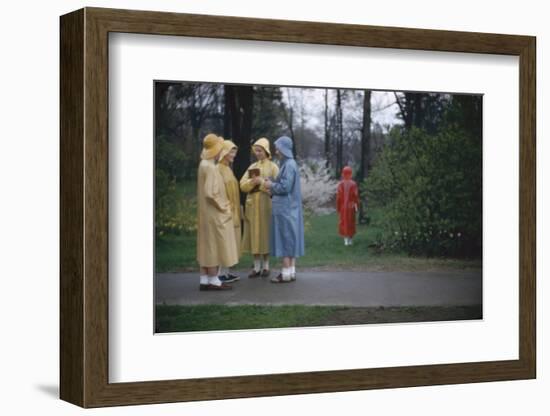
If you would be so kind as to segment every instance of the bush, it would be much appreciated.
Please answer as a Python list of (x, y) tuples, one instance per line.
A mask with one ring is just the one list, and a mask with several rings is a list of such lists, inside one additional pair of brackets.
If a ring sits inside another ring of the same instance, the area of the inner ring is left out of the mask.
[(370, 204), (384, 208), (385, 214), (378, 225), (385, 231), (377, 243), (381, 247), (406, 251), (410, 254), (433, 256), (481, 257), (482, 190), (481, 185), (482, 165), (481, 140), (456, 129), (445, 129), (431, 136), (419, 129), (406, 130), (395, 127), (390, 134), (390, 142), (381, 153), (367, 179), (362, 185)]
[(176, 234), (187, 233), (196, 231), (197, 209), (195, 198), (183, 198), (176, 190), (175, 181), (169, 177), (168, 173), (161, 169), (156, 169), (155, 176), (155, 232), (157, 237), (167, 234)]
[(172, 181), (179, 180), (189, 175), (184, 174), (194, 170), (190, 165), (190, 160), (181, 147), (177, 144), (169, 141), (167, 137), (163, 135), (159, 135), (156, 139), (155, 146), (155, 168), (164, 171)]

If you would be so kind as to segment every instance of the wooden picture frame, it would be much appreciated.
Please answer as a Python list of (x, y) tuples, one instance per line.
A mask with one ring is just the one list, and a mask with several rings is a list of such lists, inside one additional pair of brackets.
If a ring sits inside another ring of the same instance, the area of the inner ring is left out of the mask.
[[(61, 110), (60, 131), (61, 151), (60, 206), (60, 398), (83, 407), (94, 407), (342, 391), (536, 378), (535, 274), (536, 228), (535, 130), (536, 124), (536, 38), (523, 36), (412, 29), (245, 18), (92, 8), (86, 8), (62, 16), (60, 20)], [(108, 374), (108, 124), (108, 32), (114, 32), (354, 46), (509, 55), (519, 56), (520, 183), (519, 190), (519, 360), (514, 360), (297, 373), (122, 383), (109, 383)]]

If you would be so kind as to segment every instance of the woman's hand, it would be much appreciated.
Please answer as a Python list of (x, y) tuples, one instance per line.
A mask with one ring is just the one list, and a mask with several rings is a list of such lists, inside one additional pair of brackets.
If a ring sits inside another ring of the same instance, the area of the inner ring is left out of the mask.
[(272, 182), (268, 179), (265, 179), (264, 184), (264, 188), (268, 190), (270, 190), (271, 186), (272, 186)]
[(251, 179), (252, 184), (256, 186), (261, 184), (262, 182), (262, 178), (258, 176), (255, 177)]

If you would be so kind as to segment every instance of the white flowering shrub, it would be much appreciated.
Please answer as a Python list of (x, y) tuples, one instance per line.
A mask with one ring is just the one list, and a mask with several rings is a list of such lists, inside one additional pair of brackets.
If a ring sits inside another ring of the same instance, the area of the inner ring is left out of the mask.
[(329, 170), (324, 166), (324, 162), (320, 160), (307, 160), (302, 163), (300, 167), (300, 174), (302, 197), (303, 206), (305, 210), (313, 215), (322, 215), (329, 214), (335, 211), (335, 200), (338, 182), (331, 177)]

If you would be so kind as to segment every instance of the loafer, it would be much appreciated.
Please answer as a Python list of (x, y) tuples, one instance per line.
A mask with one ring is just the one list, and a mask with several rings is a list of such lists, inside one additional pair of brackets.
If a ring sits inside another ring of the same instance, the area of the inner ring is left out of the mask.
[(257, 272), (253, 270), (249, 273), (248, 277), (251, 278), (257, 278), (261, 276), (261, 272), (259, 271)]
[(261, 277), (264, 278), (269, 277), (270, 275), (270, 270), (266, 269), (263, 269), (261, 273)]

